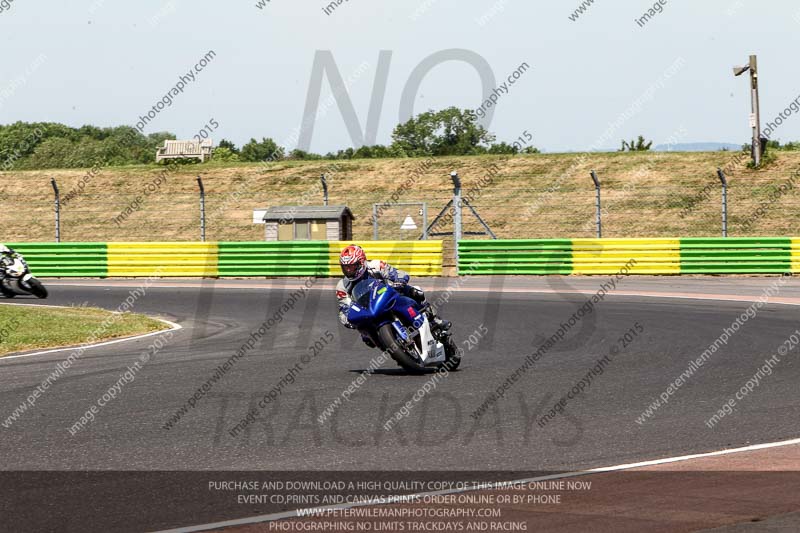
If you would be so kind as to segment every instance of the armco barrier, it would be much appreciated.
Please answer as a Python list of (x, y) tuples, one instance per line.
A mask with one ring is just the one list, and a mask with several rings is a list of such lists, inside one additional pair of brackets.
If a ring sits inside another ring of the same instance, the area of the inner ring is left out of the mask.
[(8, 243), (7, 245), (13, 248), (24, 256), (34, 274), (43, 277), (107, 277), (107, 247), (105, 243), (64, 243), (60, 244), (50, 243)]
[(681, 273), (690, 274), (705, 274), (709, 273), (732, 274), (777, 273), (800, 272), (800, 239), (774, 237), (772, 238), (686, 238), (681, 240)]
[(328, 243), (323, 241), (299, 241), (279, 242), (233, 242), (219, 243), (219, 276), (228, 277), (264, 276), (328, 276)]
[[(442, 276), (443, 250), (443, 242), (439, 240), (427, 240), (425, 241), (355, 241), (354, 243), (363, 247), (368, 258), (385, 260), (397, 268), (404, 270), (412, 276)], [(341, 276), (341, 269), (338, 263), (338, 259), (341, 249), (352, 243), (345, 241), (329, 241), (329, 273), (333, 276)]]
[(627, 274), (772, 274), (800, 272), (800, 238), (764, 237), (760, 238), (603, 239), (559, 239), (460, 241), (458, 272), (463, 274), (615, 274), (628, 265)]
[[(341, 249), (352, 242), (316, 241), (269, 242), (258, 241), (209, 243), (190, 242), (84, 243), (26, 243), (10, 245), (26, 257), (34, 275), (45, 277), (235, 277), (258, 276), (338, 276), (342, 274), (337, 260)], [(442, 241), (355, 241), (364, 247), (368, 257), (385, 260), (415, 276), (433, 276), (442, 274)]]
[(218, 275), (218, 252), (216, 243), (197, 243), (193, 242), (179, 243), (156, 243), (108, 243), (108, 256), (107, 260), (109, 277), (212, 277)]
[(341, 249), (352, 243), (361, 245), (369, 258), (384, 260), (414, 276), (434, 276), (442, 274), (442, 241), (312, 241), (270, 242), (257, 241), (253, 242), (241, 242), (219, 243), (219, 276), (338, 276), (342, 274), (337, 260)]
[[(628, 274), (773, 274), (800, 272), (800, 238), (778, 237), (745, 238), (624, 239), (560, 239), (459, 241), (459, 274), (615, 274), (628, 264)], [(340, 249), (351, 242), (296, 241), (292, 242), (161, 243), (8, 243), (26, 257), (34, 275), (45, 277), (161, 277), (330, 276), (340, 276), (337, 260)], [(369, 257), (385, 260), (415, 276), (434, 276), (442, 274), (442, 241), (361, 241)]]
[(680, 274), (680, 239), (652, 238), (641, 239), (573, 239), (573, 274), (616, 274), (624, 269), (629, 274), (638, 274), (642, 275), (651, 274)]
[(552, 274), (572, 274), (572, 241), (568, 239), (537, 239), (535, 240), (463, 240), (458, 243), (459, 256), (458, 267), (459, 274), (533, 274), (537, 275)]

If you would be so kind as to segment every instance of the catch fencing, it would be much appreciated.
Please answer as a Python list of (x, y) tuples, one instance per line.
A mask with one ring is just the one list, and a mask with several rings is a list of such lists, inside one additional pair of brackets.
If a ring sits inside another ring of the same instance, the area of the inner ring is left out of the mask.
[[(414, 159), (405, 168), (390, 160), (366, 164), (362, 162), (343, 163), (340, 172), (328, 179), (330, 205), (347, 205), (354, 214), (353, 231), (354, 239), (374, 240), (374, 205), (382, 206), (379, 213), (380, 239), (401, 240), (420, 238), (424, 224), (417, 205), (426, 204), (430, 220), (455, 196), (449, 176), (451, 165), (459, 167), (464, 195), (498, 239), (586, 238), (669, 237), (679, 235), (688, 237), (786, 235), (800, 234), (800, 217), (792, 215), (800, 209), (795, 165), (800, 169), (800, 154), (779, 168), (758, 171), (726, 170), (724, 154), (710, 161), (721, 165), (723, 181), (716, 167), (671, 154), (623, 155), (596, 168), (593, 182), (590, 163), (561, 157), (498, 160), (496, 173), (487, 181), (489, 159), (436, 160), (412, 186), (400, 194), (397, 202), (390, 200), (403, 176), (414, 170)], [(323, 205), (324, 195), (316, 170), (282, 169), (266, 176), (256, 167), (214, 171), (200, 182), (187, 168), (167, 177), (153, 193), (155, 170), (130, 175), (121, 170), (103, 169), (84, 186), (80, 171), (57, 171), (60, 193), (57, 197), (47, 172), (7, 180), (0, 185), (0, 241), (148, 241), (200, 241), (249, 241), (263, 239), (264, 226), (253, 222), (253, 210), (270, 206)], [(463, 217), (463, 236), (485, 232), (485, 228), (465, 206)], [(455, 215), (441, 220), (431, 232), (454, 234)], [(403, 229), (407, 216), (418, 226), (416, 230)], [(453, 238), (441, 237), (452, 247)]]

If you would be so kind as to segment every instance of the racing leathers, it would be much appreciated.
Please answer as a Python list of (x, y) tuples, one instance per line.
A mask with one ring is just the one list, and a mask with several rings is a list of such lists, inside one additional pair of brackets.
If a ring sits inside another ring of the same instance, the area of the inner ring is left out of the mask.
[(2, 281), (7, 277), (6, 269), (7, 265), (12, 264), (17, 257), (20, 257), (19, 254), (12, 249), (4, 245), (0, 244), (0, 293), (7, 297), (12, 297), (14, 293), (9, 293)]
[(6, 260), (12, 261), (20, 255), (12, 249), (4, 245), (0, 244), (0, 281), (5, 278), (6, 274)]

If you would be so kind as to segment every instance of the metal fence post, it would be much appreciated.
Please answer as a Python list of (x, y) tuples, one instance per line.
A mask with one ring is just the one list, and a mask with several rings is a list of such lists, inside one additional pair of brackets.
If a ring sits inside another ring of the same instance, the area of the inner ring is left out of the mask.
[(727, 182), (726, 177), (724, 173), (721, 168), (718, 168), (717, 171), (718, 176), (722, 184), (722, 236), (727, 238), (728, 234), (727, 199)]
[(601, 203), (601, 188), (599, 179), (595, 171), (593, 169), (590, 174), (594, 183), (595, 187), (596, 195), (596, 232), (597, 238), (602, 238), (602, 226)]
[(377, 241), (379, 236), (378, 227), (378, 205), (373, 203), (373, 241)]
[(459, 259), (459, 248), (458, 244), (462, 234), (462, 211), (461, 188), (461, 183), (457, 172), (453, 171), (450, 175), (454, 185), (454, 195), (453, 199), (454, 217), (454, 241), (455, 261), (457, 266)]
[(423, 234), (421, 240), (428, 240), (428, 223), (427, 206), (427, 202), (423, 202), (422, 212), (423, 224)]
[(206, 222), (205, 199), (205, 192), (203, 183), (201, 178), (198, 174), (197, 178), (197, 182), (199, 187), (200, 195), (200, 225), (201, 241), (204, 242), (206, 241)]
[(321, 177), (321, 181), (323, 192), (323, 198), (324, 206), (328, 206), (328, 188), (327, 184), (326, 175), (322, 173)]
[(51, 178), (51, 184), (54, 191), (55, 220), (55, 240), (57, 243), (61, 243), (60, 220), (60, 196), (59, 189), (56, 182), (54, 178)]

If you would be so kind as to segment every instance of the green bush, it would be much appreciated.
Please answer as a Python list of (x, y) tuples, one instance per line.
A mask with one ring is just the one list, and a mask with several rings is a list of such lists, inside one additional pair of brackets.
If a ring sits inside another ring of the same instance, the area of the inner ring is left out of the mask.
[(649, 151), (654, 141), (646, 141), (643, 135), (639, 135), (636, 140), (631, 140), (630, 143), (624, 140), (621, 141), (621, 147), (619, 151), (623, 152), (626, 151)]
[(474, 112), (453, 107), (436, 112), (431, 110), (420, 114), (404, 123), (397, 125), (392, 134), (393, 144), (397, 145), (404, 153), (410, 156), (434, 156), (467, 155), (485, 152), (489, 144), (495, 140), (494, 136), (478, 123)]
[(289, 155), (289, 159), (298, 160), (316, 160), (323, 159), (321, 155), (313, 153), (298, 149), (293, 149)]
[(271, 138), (263, 138), (260, 142), (251, 137), (251, 140), (241, 148), (240, 159), (244, 161), (257, 162), (278, 160), (284, 158), (285, 150), (281, 147)]
[(213, 150), (211, 160), (213, 161), (234, 162), (239, 161), (239, 155), (235, 153), (228, 147), (223, 147), (219, 146)]

